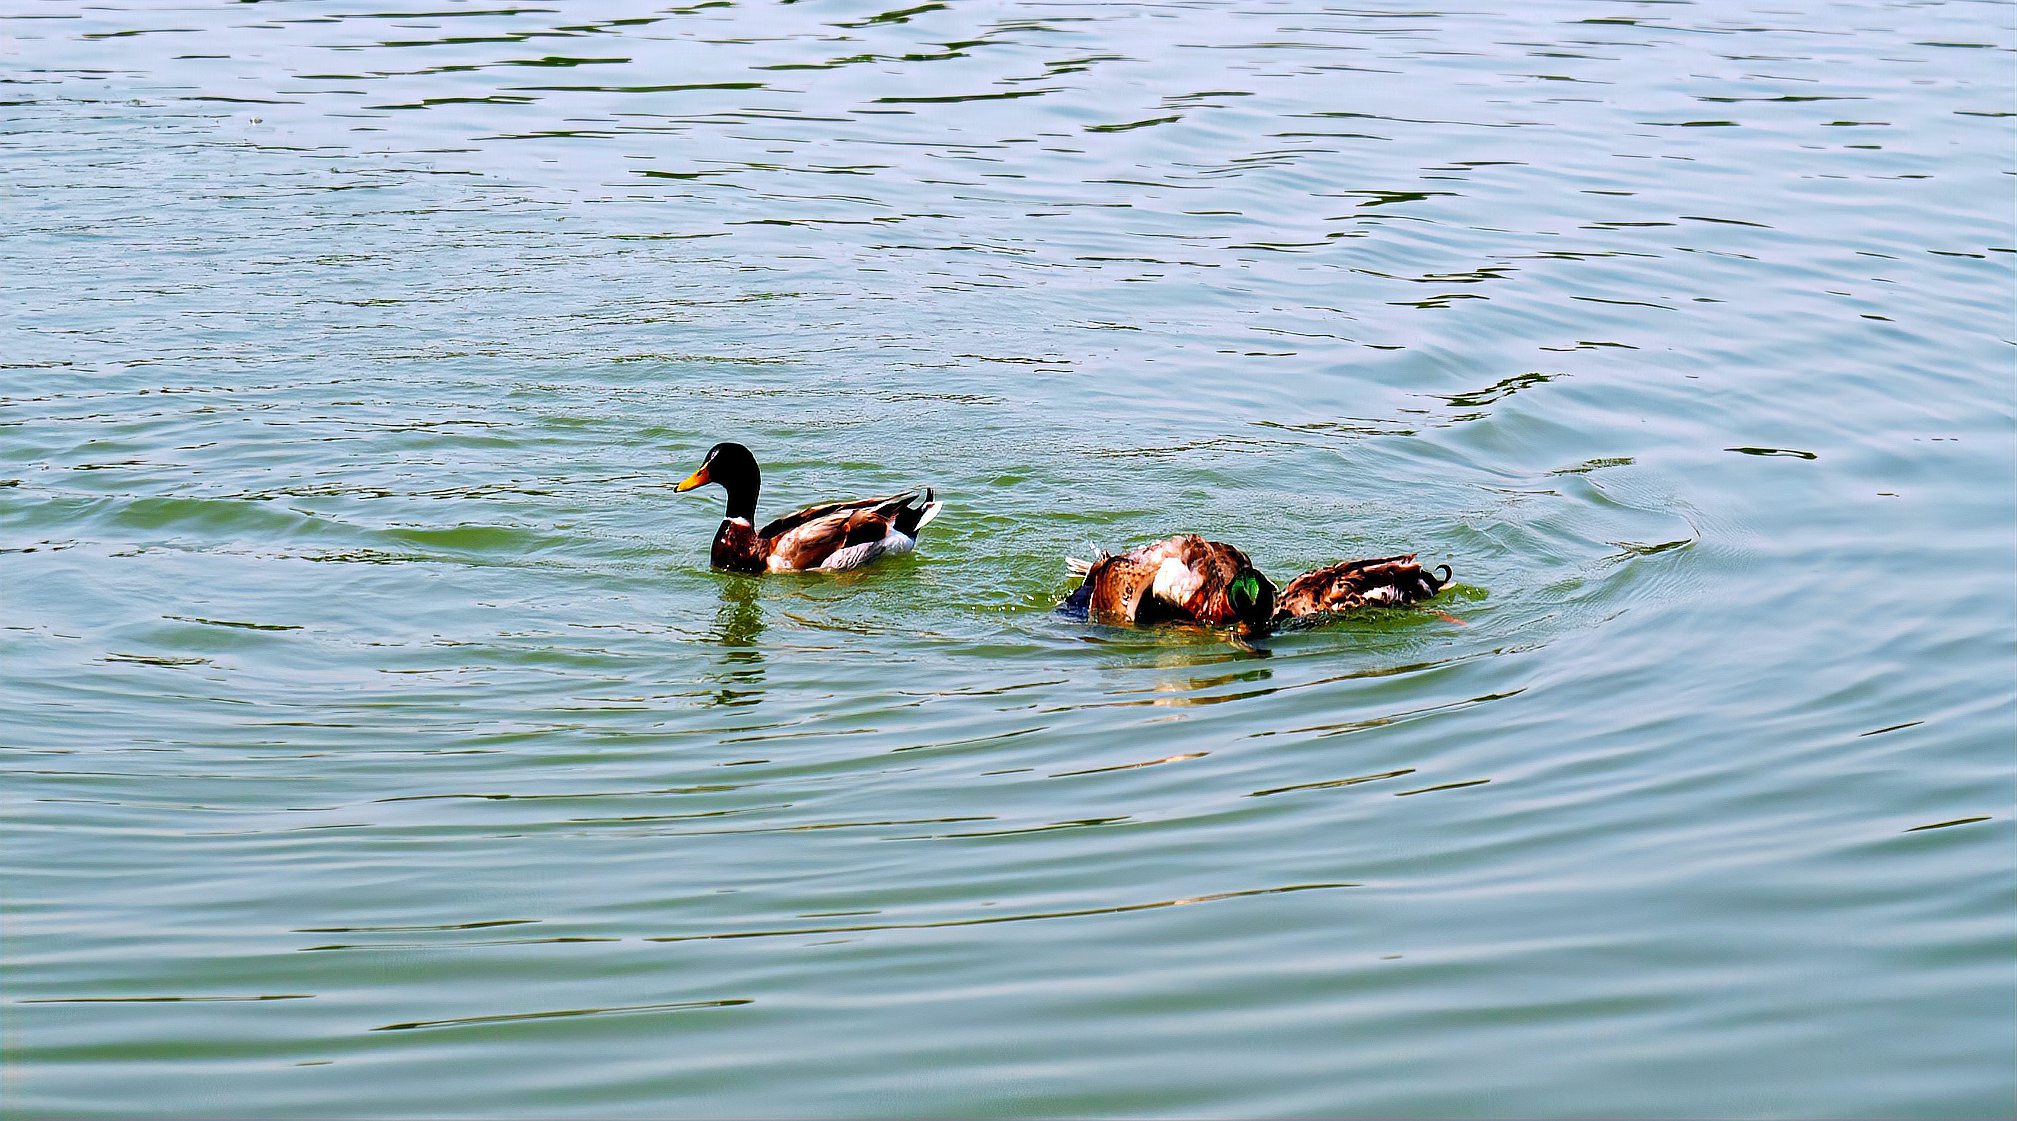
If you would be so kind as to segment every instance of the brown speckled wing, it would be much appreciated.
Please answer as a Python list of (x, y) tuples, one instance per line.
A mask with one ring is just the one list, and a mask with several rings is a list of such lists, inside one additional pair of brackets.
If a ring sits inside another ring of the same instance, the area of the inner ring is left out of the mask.
[(1236, 613), (1227, 597), (1228, 586), (1241, 572), (1254, 569), (1245, 552), (1228, 544), (1191, 536), (1180, 540), (1184, 544), (1179, 558), (1201, 578), (1200, 586), (1183, 607), (1196, 621), (1209, 625), (1222, 625), (1236, 621)]
[(1137, 562), (1129, 555), (1102, 558), (1088, 571), (1085, 581), (1090, 590), (1087, 606), (1088, 617), (1102, 622), (1131, 624), (1139, 621), (1143, 602), (1148, 598), (1156, 573), (1156, 567)]
[(1422, 571), (1413, 553), (1383, 558), (1344, 562), (1301, 574), (1278, 596), (1276, 618), (1281, 619), (1341, 612), (1365, 606), (1399, 606), (1428, 598), (1440, 590), (1443, 580)]
[(771, 564), (791, 570), (806, 570), (820, 567), (832, 554), (847, 546), (881, 539), (889, 531), (889, 519), (870, 510), (844, 508), (795, 526), (770, 542)]

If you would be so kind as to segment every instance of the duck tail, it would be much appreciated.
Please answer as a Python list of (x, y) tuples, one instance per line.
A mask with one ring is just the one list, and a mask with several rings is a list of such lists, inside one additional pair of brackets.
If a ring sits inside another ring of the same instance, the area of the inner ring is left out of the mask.
[(1453, 576), (1451, 569), (1446, 565), (1436, 569), (1424, 569), (1416, 564), (1414, 553), (1347, 563), (1327, 572), (1337, 572), (1331, 578), (1337, 589), (1356, 597), (1365, 605), (1402, 606), (1431, 598), (1440, 592)]
[(897, 513), (893, 523), (897, 530), (914, 539), (922, 528), (930, 522), (942, 511), (944, 503), (934, 501), (934, 492), (932, 488), (926, 487), (920, 505), (914, 507), (909, 505), (915, 494), (902, 495), (904, 506)]
[(1089, 573), (1094, 566), (1096, 562), (1074, 557), (1066, 557), (1065, 562), (1066, 570), (1070, 575), (1083, 577)]

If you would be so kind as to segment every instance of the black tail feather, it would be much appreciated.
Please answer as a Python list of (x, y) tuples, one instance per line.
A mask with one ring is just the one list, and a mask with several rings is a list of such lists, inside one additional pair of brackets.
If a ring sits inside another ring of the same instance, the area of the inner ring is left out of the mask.
[[(907, 536), (915, 536), (925, 511), (932, 503), (934, 496), (933, 488), (927, 486), (920, 501), (914, 491), (901, 496), (903, 506), (896, 514), (893, 520), (894, 527)], [(916, 499), (916, 505), (910, 505)]]

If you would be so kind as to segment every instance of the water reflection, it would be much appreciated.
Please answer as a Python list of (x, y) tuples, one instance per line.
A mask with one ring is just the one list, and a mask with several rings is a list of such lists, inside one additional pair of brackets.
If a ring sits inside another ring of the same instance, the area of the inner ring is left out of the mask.
[(765, 678), (764, 657), (757, 643), (765, 627), (761, 609), (757, 602), (758, 582), (753, 578), (731, 575), (724, 578), (720, 588), (721, 602), (708, 639), (722, 648), (714, 668), (703, 676), (718, 687), (707, 702), (711, 706), (747, 707), (759, 703), (763, 697)]
[[(1161, 707), (1184, 707), (1215, 704), (1271, 694), (1277, 687), (1265, 683), (1273, 678), (1273, 669), (1262, 665), (1229, 673), (1169, 678), (1157, 682), (1149, 688), (1154, 696), (1140, 703)], [(1257, 657), (1270, 657), (1271, 653), (1266, 648), (1255, 646), (1238, 636), (1228, 636), (1227, 642), (1244, 653)], [(1156, 660), (1160, 668), (1196, 668), (1197, 662), (1163, 655)], [(1222, 692), (1206, 692), (1226, 686), (1237, 686), (1242, 684), (1255, 686), (1251, 688), (1236, 688)]]

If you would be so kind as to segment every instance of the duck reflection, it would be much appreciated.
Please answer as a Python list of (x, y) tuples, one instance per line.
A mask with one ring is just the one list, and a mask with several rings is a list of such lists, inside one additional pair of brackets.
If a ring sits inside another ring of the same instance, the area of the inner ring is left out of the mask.
[[(1158, 707), (1185, 707), (1217, 704), (1271, 694), (1279, 687), (1269, 684), (1274, 672), (1267, 666), (1261, 665), (1233, 672), (1164, 678), (1150, 687), (1155, 696), (1145, 703)], [(1159, 669), (1195, 669), (1201, 664), (1196, 662), (1183, 663), (1159, 658)], [(1265, 649), (1254, 652), (1266, 657)]]
[(717, 688), (707, 703), (716, 706), (745, 707), (760, 703), (764, 694), (765, 672), (764, 657), (757, 642), (764, 629), (763, 613), (757, 601), (758, 580), (743, 576), (728, 576), (721, 583), (721, 603), (707, 640), (722, 648), (714, 667), (702, 676)]

